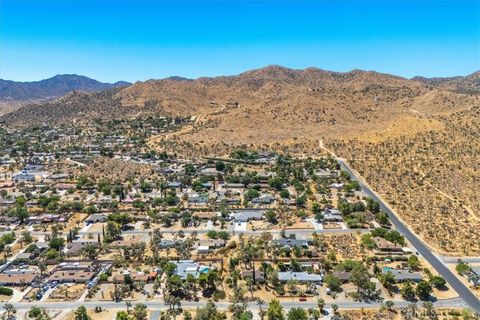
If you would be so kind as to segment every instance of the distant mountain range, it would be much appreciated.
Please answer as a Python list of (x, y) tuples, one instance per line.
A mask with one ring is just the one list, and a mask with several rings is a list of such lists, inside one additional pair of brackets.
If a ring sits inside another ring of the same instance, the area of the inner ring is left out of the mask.
[[(193, 80), (177, 77), (141, 82), (122, 87), (111, 88), (126, 83), (104, 84), (89, 79), (88, 84), (93, 82), (99, 86), (76, 86), (77, 90), (59, 98), (34, 104), (24, 105), (4, 113), (0, 118), (7, 126), (22, 127), (35, 125), (68, 123), (75, 119), (77, 123), (94, 119), (109, 119), (153, 115), (164, 115), (196, 118), (193, 134), (181, 136), (191, 142), (215, 142), (224, 141), (238, 144), (265, 143), (303, 137), (326, 136), (351, 133), (357, 134), (371, 129), (373, 124), (376, 129), (385, 128), (391, 121), (422, 114), (426, 116), (465, 109), (480, 97), (480, 88), (478, 84), (479, 72), (463, 77), (427, 79), (418, 77), (411, 79), (371, 71), (353, 70), (349, 72), (333, 72), (316, 68), (290, 69), (275, 65), (249, 71), (234, 76), (204, 77)], [(71, 86), (63, 85), (64, 91), (73, 90)], [(85, 88), (96, 92), (86, 92)]]
[(478, 71), (466, 76), (446, 77), (433, 77), (435, 78), (415, 77), (411, 79), (413, 80), (423, 82), (429, 85), (445, 88), (449, 90), (454, 91), (460, 93), (467, 93), (476, 94), (480, 93), (480, 71)]
[(64, 75), (57, 75), (51, 78), (39, 81), (25, 82), (20, 82), (0, 79), (0, 101), (7, 102), (32, 101), (45, 100), (60, 97), (72, 91), (78, 90), (87, 92), (100, 91), (108, 89), (130, 85), (130, 83), (124, 81), (120, 81), (113, 83), (103, 83), (87, 77), (73, 74), (66, 74)]

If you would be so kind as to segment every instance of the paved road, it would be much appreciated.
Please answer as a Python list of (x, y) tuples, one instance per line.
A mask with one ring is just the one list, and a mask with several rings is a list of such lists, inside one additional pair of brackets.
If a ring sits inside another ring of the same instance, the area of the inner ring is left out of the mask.
[(159, 320), (160, 318), (160, 310), (154, 310), (151, 312), (150, 319), (151, 320)]
[(343, 159), (337, 159), (342, 169), (350, 173), (353, 179), (359, 182), (360, 185), (366, 194), (373, 199), (379, 202), (381, 209), (387, 213), (391, 221), (399, 232), (403, 234), (407, 239), (417, 250), (437, 271), (450, 285), (469, 306), (475, 311), (480, 312), (480, 301), (471, 291), (466, 285), (462, 283), (432, 251), (406, 226), (386, 204), (381, 197), (380, 197), (365, 184), (356, 172), (355, 172), (347, 165)]
[(480, 263), (480, 257), (474, 256), (476, 257), (471, 257), (467, 256), (463, 257), (456, 257), (444, 256), (440, 256), (441, 260), (445, 263), (457, 263), (459, 259), (463, 261), (463, 262), (472, 263)]
[[(326, 229), (322, 230), (308, 229), (285, 229), (286, 234), (293, 233), (300, 235), (312, 235), (313, 233), (322, 234), (336, 234), (356, 232), (365, 233), (370, 231), (367, 229)], [(260, 235), (265, 232), (273, 234), (280, 234), (283, 230), (248, 230), (244, 231), (235, 231), (236, 234)], [(150, 235), (148, 234), (154, 230), (130, 230), (122, 232), (122, 235)], [(186, 229), (181, 229), (185, 234), (189, 234), (195, 232), (199, 234), (205, 234), (211, 230), (203, 229), (194, 229), (190, 230)], [(80, 231), (77, 235), (82, 236), (102, 234), (102, 230), (98, 231)], [(49, 234), (49, 232), (37, 231), (32, 231), (31, 234), (33, 236), (44, 236), (45, 234)], [(166, 229), (160, 229), (161, 233), (169, 234), (178, 232), (178, 230)], [(231, 230), (225, 230), (231, 232)]]
[[(104, 309), (125, 309), (125, 302), (101, 301), (75, 301), (73, 302), (40, 302), (40, 306), (47, 309), (75, 309), (83, 305), (88, 309), (92, 309), (99, 305)], [(364, 302), (357, 302), (335, 301), (334, 303), (338, 305), (340, 309), (380, 308), (381, 302), (368, 303)], [(281, 301), (282, 306), (286, 309), (297, 307), (301, 307), (306, 309), (311, 308), (317, 308), (317, 301), (309, 301), (303, 302), (291, 300), (289, 301)], [(462, 300), (458, 298), (441, 300), (434, 303), (434, 306), (438, 308), (444, 308), (463, 307), (464, 305)], [(169, 308), (162, 300), (151, 300), (149, 301), (137, 301), (132, 304), (143, 303), (151, 310), (165, 310)], [(182, 308), (191, 308), (202, 307), (206, 305), (206, 301), (181, 301)], [(33, 306), (35, 306), (35, 302), (21, 302), (17, 303), (12, 303), (17, 310), (22, 310), (29, 309)], [(229, 308), (230, 302), (216, 302), (217, 309), (225, 310)], [(401, 300), (402, 301), (395, 301), (395, 307), (404, 307), (411, 303)], [(258, 310), (258, 306), (256, 302), (249, 302), (248, 305), (249, 310)], [(331, 304), (326, 303), (326, 308), (330, 308)], [(0, 307), (3, 307), (3, 302)]]

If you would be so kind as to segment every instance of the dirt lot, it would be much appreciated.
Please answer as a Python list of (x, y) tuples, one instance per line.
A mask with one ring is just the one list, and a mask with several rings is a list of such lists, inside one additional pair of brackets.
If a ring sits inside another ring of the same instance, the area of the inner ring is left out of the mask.
[[(91, 320), (111, 320), (115, 319), (117, 311), (125, 310), (123, 309), (107, 309), (109, 310), (104, 310), (98, 313), (97, 313), (93, 310), (87, 310), (88, 315), (91, 317)], [(64, 318), (61, 320), (74, 320), (74, 315), (75, 311), (73, 311)]]
[(86, 288), (84, 284), (75, 284), (71, 285), (67, 284), (59, 284), (49, 296), (47, 300), (48, 301), (74, 301), (80, 298), (83, 293), (84, 293)]

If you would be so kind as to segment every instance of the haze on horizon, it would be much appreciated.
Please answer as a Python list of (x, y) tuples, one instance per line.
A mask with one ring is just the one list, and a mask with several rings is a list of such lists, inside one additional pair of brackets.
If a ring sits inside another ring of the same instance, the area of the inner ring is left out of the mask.
[(48, 78), (56, 74), (80, 74), (105, 82), (146, 80), (176, 75), (190, 78), (235, 74), (251, 69), (273, 64), (294, 68), (316, 67), (341, 72), (356, 69), (372, 70), (408, 77), (419, 75), (427, 77), (465, 75), (480, 69), (480, 2), (475, 0), (451, 1), (444, 0), (406, 1), (371, 0), (363, 1), (276, 1), (270, 0), (241, 2), (224, 0), (191, 1), (74, 0), (70, 1), (0, 0), (0, 78), (21, 81), (32, 81)]

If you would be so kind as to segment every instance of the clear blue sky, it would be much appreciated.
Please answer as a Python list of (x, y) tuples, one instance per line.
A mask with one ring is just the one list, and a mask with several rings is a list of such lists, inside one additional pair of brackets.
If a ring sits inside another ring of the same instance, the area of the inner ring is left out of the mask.
[(410, 77), (415, 75), (434, 76), (465, 75), (480, 69), (480, 0), (461, 1), (423, 0), (316, 1), (293, 0), (235, 1), (231, 0), (201, 1), (62, 0), (0, 0), (0, 78), (26, 81), (43, 79), (60, 73), (77, 73), (105, 81), (127, 80), (132, 81), (176, 75), (190, 77), (236, 74), (249, 69), (275, 64), (298, 68), (312, 66), (335, 71), (348, 71), (355, 68), (380, 71)]

